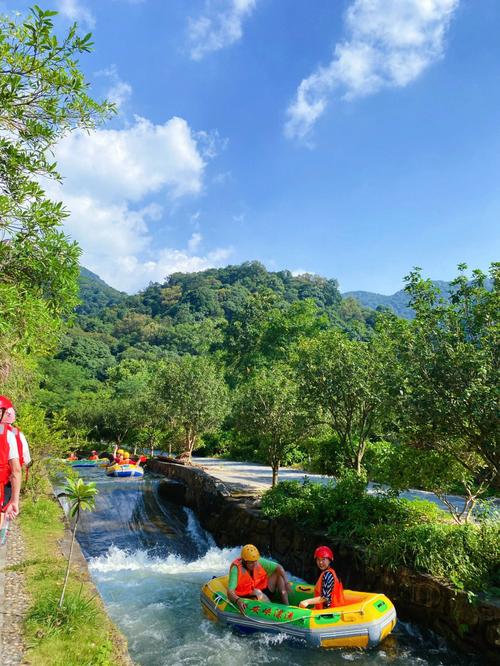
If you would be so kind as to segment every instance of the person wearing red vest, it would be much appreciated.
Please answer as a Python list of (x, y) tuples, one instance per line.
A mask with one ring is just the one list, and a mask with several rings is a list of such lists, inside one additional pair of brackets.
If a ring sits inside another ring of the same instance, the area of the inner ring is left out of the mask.
[[(11, 401), (5, 396), (0, 396), (0, 511), (3, 518), (13, 519), (19, 514), (19, 499), (22, 480), (22, 474), (16, 437), (10, 426), (5, 420), (5, 416), (8, 409), (13, 408)], [(10, 480), (11, 486), (11, 497), (9, 501), (5, 501), (5, 487)]]
[(88, 460), (98, 460), (99, 458), (97, 451), (92, 451), (90, 456), (89, 456)]
[(26, 469), (26, 482), (28, 479), (28, 467), (32, 462), (29, 448), (27, 440), (23, 432), (14, 425), (16, 418), (16, 412), (13, 406), (6, 409), (4, 416), (4, 422), (8, 424), (15, 436), (19, 455), (19, 459), (21, 467)]
[(283, 604), (288, 605), (288, 590), (289, 584), (286, 573), (282, 566), (276, 562), (261, 557), (257, 548), (253, 544), (248, 544), (242, 548), (241, 557), (236, 559), (231, 563), (228, 585), (228, 599), (237, 606), (240, 612), (244, 615), (246, 606), (244, 599), (246, 598), (269, 602), (269, 596), (278, 590)]
[(314, 590), (315, 597), (300, 601), (299, 606), (302, 608), (312, 605), (318, 610), (326, 608), (331, 608), (343, 605), (344, 603), (343, 587), (335, 571), (331, 566), (333, 559), (333, 552), (328, 546), (320, 546), (314, 551), (314, 556), (317, 565), (321, 572)]

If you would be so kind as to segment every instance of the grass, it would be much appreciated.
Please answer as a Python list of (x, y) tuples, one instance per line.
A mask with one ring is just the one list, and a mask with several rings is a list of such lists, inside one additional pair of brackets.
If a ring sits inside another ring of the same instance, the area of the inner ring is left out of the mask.
[(22, 503), (22, 510), (19, 519), (26, 549), (26, 559), (14, 568), (23, 572), (32, 603), (25, 620), (24, 641), (28, 648), (26, 659), (33, 666), (108, 666), (125, 663), (124, 641), (106, 613), (101, 601), (90, 584), (87, 573), (73, 566), (63, 608), (59, 609), (58, 604), (63, 582), (66, 560), (61, 552), (60, 543), (65, 534), (62, 510), (57, 502), (49, 493), (47, 486), (36, 502), (30, 498), (25, 498)]

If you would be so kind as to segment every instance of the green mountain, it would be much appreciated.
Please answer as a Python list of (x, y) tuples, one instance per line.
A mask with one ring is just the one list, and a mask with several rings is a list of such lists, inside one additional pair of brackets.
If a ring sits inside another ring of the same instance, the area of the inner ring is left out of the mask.
[(265, 316), (271, 310), (284, 312), (290, 308), (298, 308), (296, 316), (300, 318), (302, 303), (315, 303), (317, 316), (326, 317), (354, 338), (360, 339), (369, 338), (377, 313), (361, 306), (355, 299), (342, 300), (336, 280), (308, 274), (295, 276), (289, 271), (270, 272), (260, 262), (252, 261), (239, 265), (207, 270), (195, 273), (174, 273), (161, 283), (152, 283), (136, 295), (128, 295), (112, 288), (96, 275), (85, 268), (81, 269), (80, 283), (82, 304), (77, 308), (75, 324), (66, 337), (56, 358), (76, 363), (83, 368), (95, 367), (92, 374), (97, 377), (103, 376), (110, 364), (125, 359), (157, 359), (169, 354), (202, 353), (221, 346), (229, 326), (244, 327), (254, 316)]
[(127, 294), (119, 291), (111, 287), (97, 275), (84, 267), (80, 267), (79, 285), (80, 287), (80, 295), (82, 302), (77, 309), (77, 314), (90, 314), (105, 307), (109, 307), (118, 304), (127, 298)]
[[(404, 289), (402, 289), (391, 295), (386, 295), (365, 291), (353, 291), (342, 293), (342, 298), (355, 298), (362, 306), (376, 310), (383, 308), (387, 308), (391, 310), (400, 317), (408, 319), (412, 319), (414, 315), (414, 311), (408, 306), (409, 300), (408, 295)], [(432, 283), (439, 288), (443, 296), (448, 297), (450, 292), (450, 283), (443, 281), (435, 281)]]

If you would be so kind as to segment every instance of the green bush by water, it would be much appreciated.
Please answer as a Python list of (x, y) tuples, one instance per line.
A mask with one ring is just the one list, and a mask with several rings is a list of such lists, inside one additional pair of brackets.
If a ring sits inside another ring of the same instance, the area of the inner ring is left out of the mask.
[(500, 524), (497, 520), (487, 519), (478, 524), (460, 525), (452, 524), (447, 513), (433, 503), (424, 500), (412, 501), (394, 496), (366, 494), (366, 481), (350, 473), (335, 486), (291, 481), (282, 482), (265, 494), (262, 501), (264, 515), (271, 518), (286, 518), (316, 530), (321, 530), (337, 541), (364, 546), (370, 562), (394, 569), (402, 565), (448, 582), (460, 589), (475, 593), (487, 590), (493, 594), (500, 585)]

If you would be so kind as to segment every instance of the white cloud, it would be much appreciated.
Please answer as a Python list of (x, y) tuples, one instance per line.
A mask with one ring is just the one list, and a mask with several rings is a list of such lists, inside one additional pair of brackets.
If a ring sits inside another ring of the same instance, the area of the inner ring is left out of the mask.
[(203, 238), (201, 234), (196, 232), (194, 233), (193, 233), (189, 241), (188, 242), (188, 249), (190, 252), (194, 252), (198, 248), (201, 243)]
[(242, 23), (252, 13), (258, 0), (207, 0), (204, 15), (196, 19), (189, 19), (188, 37), (191, 47), (190, 53), (193, 60), (200, 60), (207, 54), (224, 48), (233, 44), (242, 37)]
[(337, 88), (345, 100), (372, 94), (385, 87), (402, 87), (413, 81), (429, 66), (443, 55), (445, 34), (460, 0), (354, 0), (346, 12), (345, 25), (348, 37), (336, 45), (332, 59), (327, 66), (320, 66), (298, 86), (295, 99), (288, 108), (285, 135), (291, 138), (303, 138), (308, 134), (319, 117), (324, 113), (330, 94)]
[(87, 25), (90, 29), (95, 27), (95, 18), (92, 13), (81, 0), (57, 0), (57, 11), (62, 15), (72, 21)]
[(167, 274), (180, 270), (200, 270), (223, 263), (232, 251), (227, 248), (219, 248), (202, 255), (196, 254), (202, 241), (201, 233), (192, 233), (186, 248), (158, 247), (154, 240), (151, 223), (161, 221), (164, 203), (170, 205), (182, 197), (194, 196), (202, 192), (206, 166), (193, 131), (184, 119), (175, 117), (158, 126), (143, 118), (136, 117), (133, 124), (120, 130), (99, 129), (91, 133), (76, 132), (65, 137), (56, 148), (56, 158), (59, 170), (63, 176), (63, 183), (44, 182), (47, 193), (54, 199), (63, 201), (71, 214), (65, 223), (67, 233), (81, 245), (83, 252), (82, 263), (113, 286), (126, 291), (136, 291), (152, 280), (163, 280)]
[(132, 95), (132, 86), (128, 83), (122, 80), (119, 75), (116, 66), (114, 65), (98, 72), (97, 75), (105, 77), (109, 80), (110, 84), (105, 96), (107, 100), (116, 104), (119, 111), (122, 108)]
[(102, 201), (114, 201), (121, 198), (136, 202), (148, 195), (165, 189), (172, 199), (201, 192), (206, 163), (200, 153), (192, 131), (184, 119), (177, 117), (172, 118), (162, 125), (155, 125), (146, 119), (136, 116), (134, 124), (122, 130), (108, 129), (97, 130), (89, 134), (82, 131), (72, 133), (62, 140), (56, 151), (56, 158), (60, 170), (71, 188), (76, 187), (80, 193), (90, 195)]
[(64, 199), (66, 204), (71, 211), (71, 215), (66, 225), (67, 232), (79, 242), (83, 249), (82, 263), (112, 286), (130, 293), (135, 292), (147, 285), (150, 281), (163, 281), (167, 275), (179, 271), (186, 272), (199, 271), (225, 263), (233, 251), (229, 248), (219, 248), (202, 255), (196, 253), (202, 239), (200, 234), (193, 234), (189, 240), (187, 248), (157, 247), (148, 228), (148, 221), (156, 219), (160, 211), (151, 205), (134, 211), (124, 203), (107, 206), (89, 197), (72, 196), (65, 194)]

